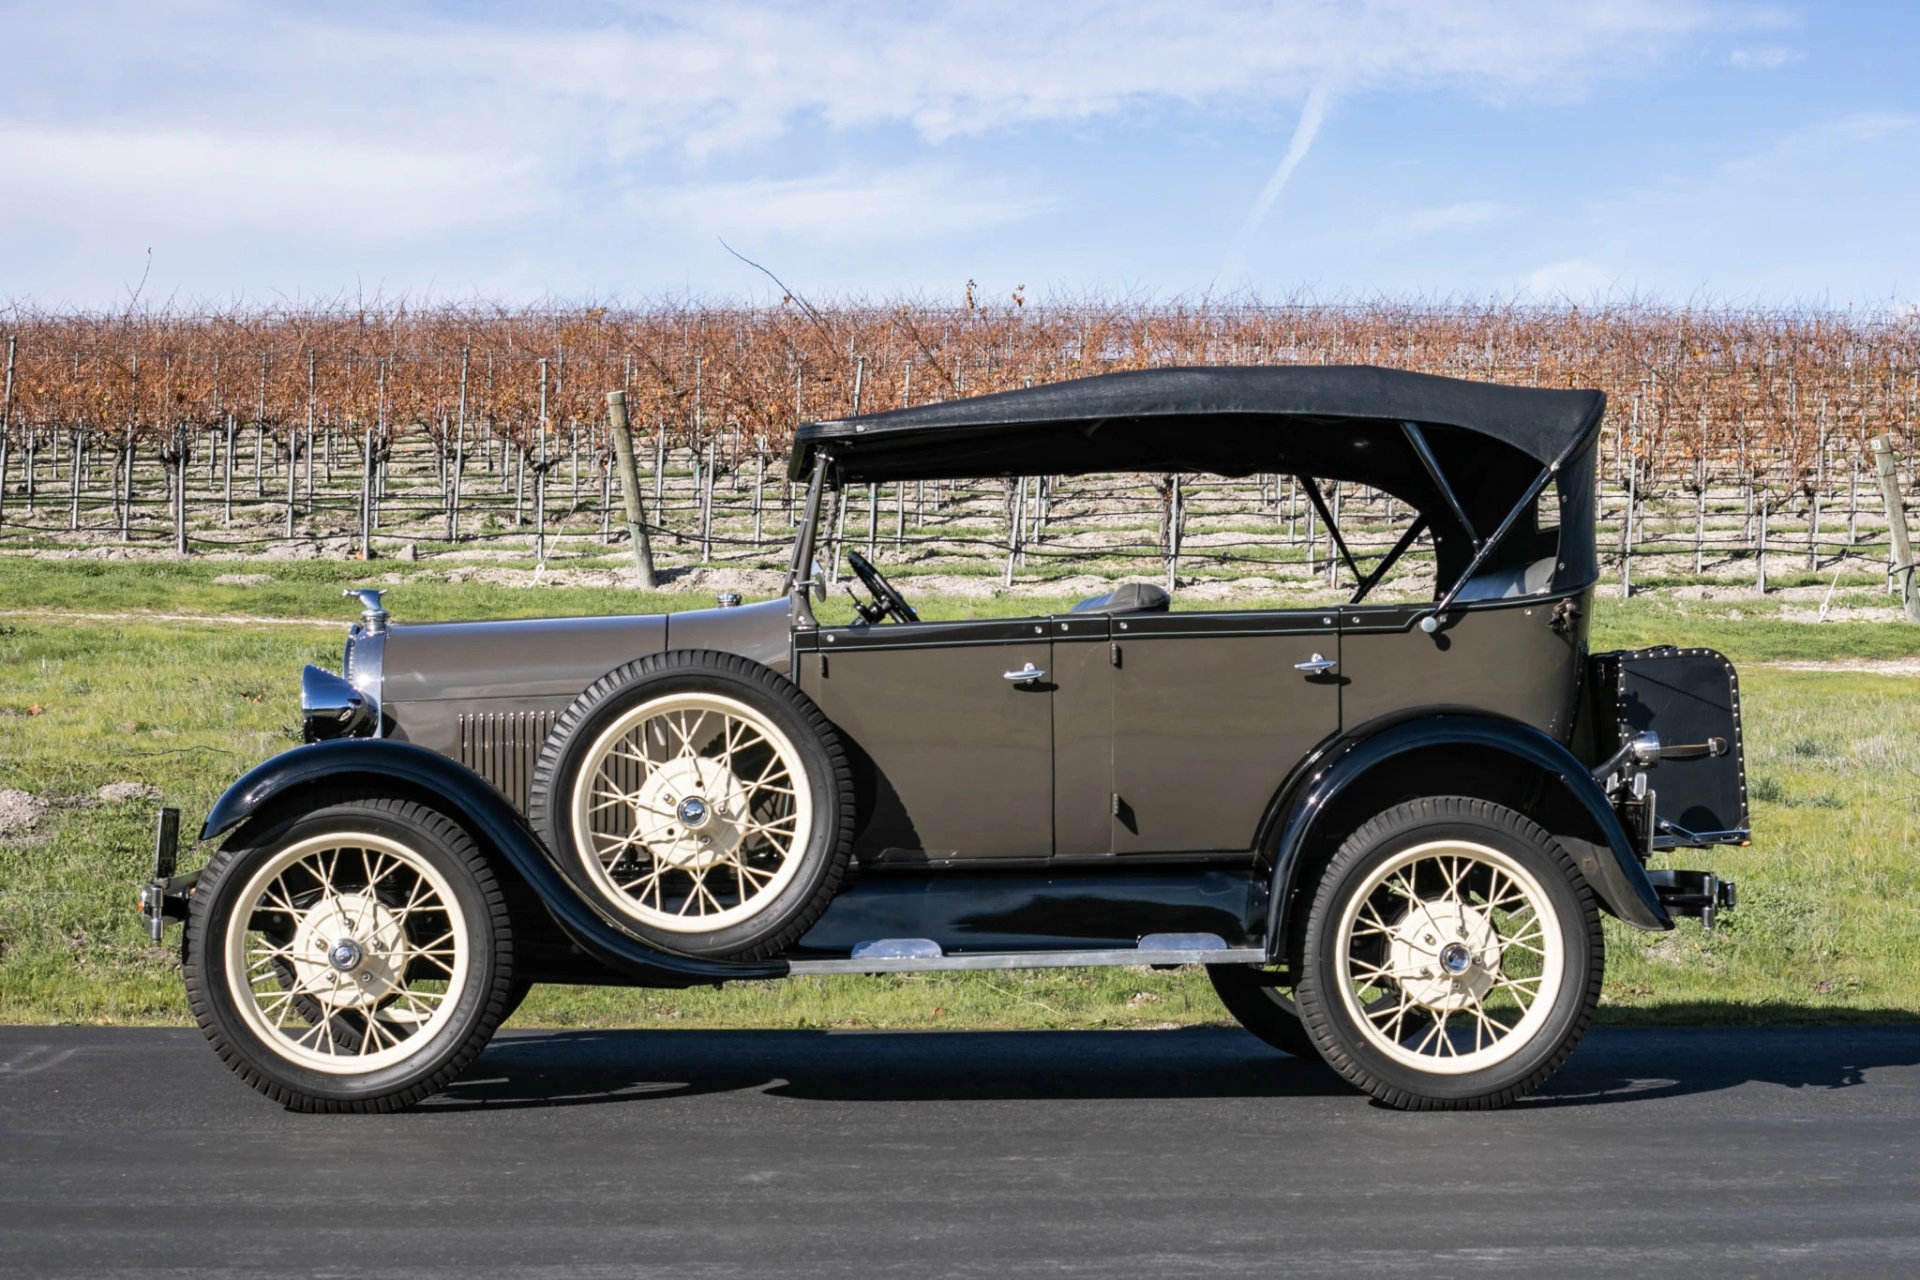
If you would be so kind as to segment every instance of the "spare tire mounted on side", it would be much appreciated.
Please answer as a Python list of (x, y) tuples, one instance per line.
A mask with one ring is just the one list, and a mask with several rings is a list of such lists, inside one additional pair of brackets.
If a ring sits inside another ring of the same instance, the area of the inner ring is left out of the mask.
[(532, 777), (529, 820), (577, 887), (637, 936), (665, 949), (689, 955), (757, 958), (775, 955), (801, 936), (831, 901), (848, 864), (853, 834), (853, 788), (845, 749), (825, 716), (790, 680), (738, 655), (682, 649), (635, 660), (598, 679), (561, 714), (543, 747)]

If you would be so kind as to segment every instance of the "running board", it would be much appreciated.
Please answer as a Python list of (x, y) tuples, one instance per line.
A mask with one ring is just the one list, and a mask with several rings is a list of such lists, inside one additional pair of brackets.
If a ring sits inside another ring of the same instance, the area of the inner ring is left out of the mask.
[(1196, 964), (1259, 964), (1267, 961), (1264, 946), (1232, 947), (1215, 934), (1150, 934), (1132, 948), (947, 954), (931, 939), (887, 939), (859, 943), (846, 959), (790, 960), (790, 972), (795, 975), (848, 973), (855, 974), (973, 970), (993, 970), (1140, 965), (1171, 967)]

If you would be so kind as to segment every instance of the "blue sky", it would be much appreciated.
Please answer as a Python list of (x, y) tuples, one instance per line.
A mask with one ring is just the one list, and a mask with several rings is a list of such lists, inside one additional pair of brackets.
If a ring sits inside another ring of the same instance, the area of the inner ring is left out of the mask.
[(1920, 5), (1677, 0), (1133, 3), (803, 4), (289, 4), (0, 1), (0, 297), (87, 308), (117, 307), (151, 264), (143, 299), (214, 305), (373, 296), (507, 301), (767, 296), (766, 280), (727, 254), (722, 238), (810, 296), (957, 295), (970, 277), (987, 293), (1188, 295), (1254, 290), (1261, 296), (1614, 299), (1874, 307), (1920, 300)]

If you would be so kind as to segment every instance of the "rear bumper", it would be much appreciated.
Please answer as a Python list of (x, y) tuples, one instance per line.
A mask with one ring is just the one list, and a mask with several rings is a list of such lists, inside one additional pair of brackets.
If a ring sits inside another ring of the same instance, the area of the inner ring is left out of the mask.
[(1719, 913), (1733, 911), (1737, 902), (1736, 882), (1723, 879), (1709, 871), (1677, 870), (1650, 870), (1647, 874), (1663, 906), (1674, 916), (1689, 916), (1701, 919), (1704, 929), (1712, 930)]
[(187, 920), (191, 896), (199, 876), (198, 872), (182, 875), (175, 874), (177, 862), (179, 811), (164, 807), (159, 813), (156, 830), (154, 870), (149, 880), (140, 886), (138, 893), (138, 909), (151, 939), (156, 943), (162, 942), (167, 924)]

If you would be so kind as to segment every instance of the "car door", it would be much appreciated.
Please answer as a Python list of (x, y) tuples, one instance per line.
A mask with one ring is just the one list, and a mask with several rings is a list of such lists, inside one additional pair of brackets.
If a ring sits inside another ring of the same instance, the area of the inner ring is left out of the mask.
[(1115, 618), (1112, 622), (1113, 850), (1120, 854), (1249, 850), (1268, 803), (1295, 764), (1341, 727), (1340, 634), (1335, 610), (1244, 613), (1173, 613)]
[(1050, 857), (1053, 849), (1053, 781), (1051, 651), (1047, 620), (996, 620), (821, 628), (796, 635), (795, 675), (800, 686), (840, 729), (855, 757), (862, 830), (856, 844), (856, 856), (901, 862)]

